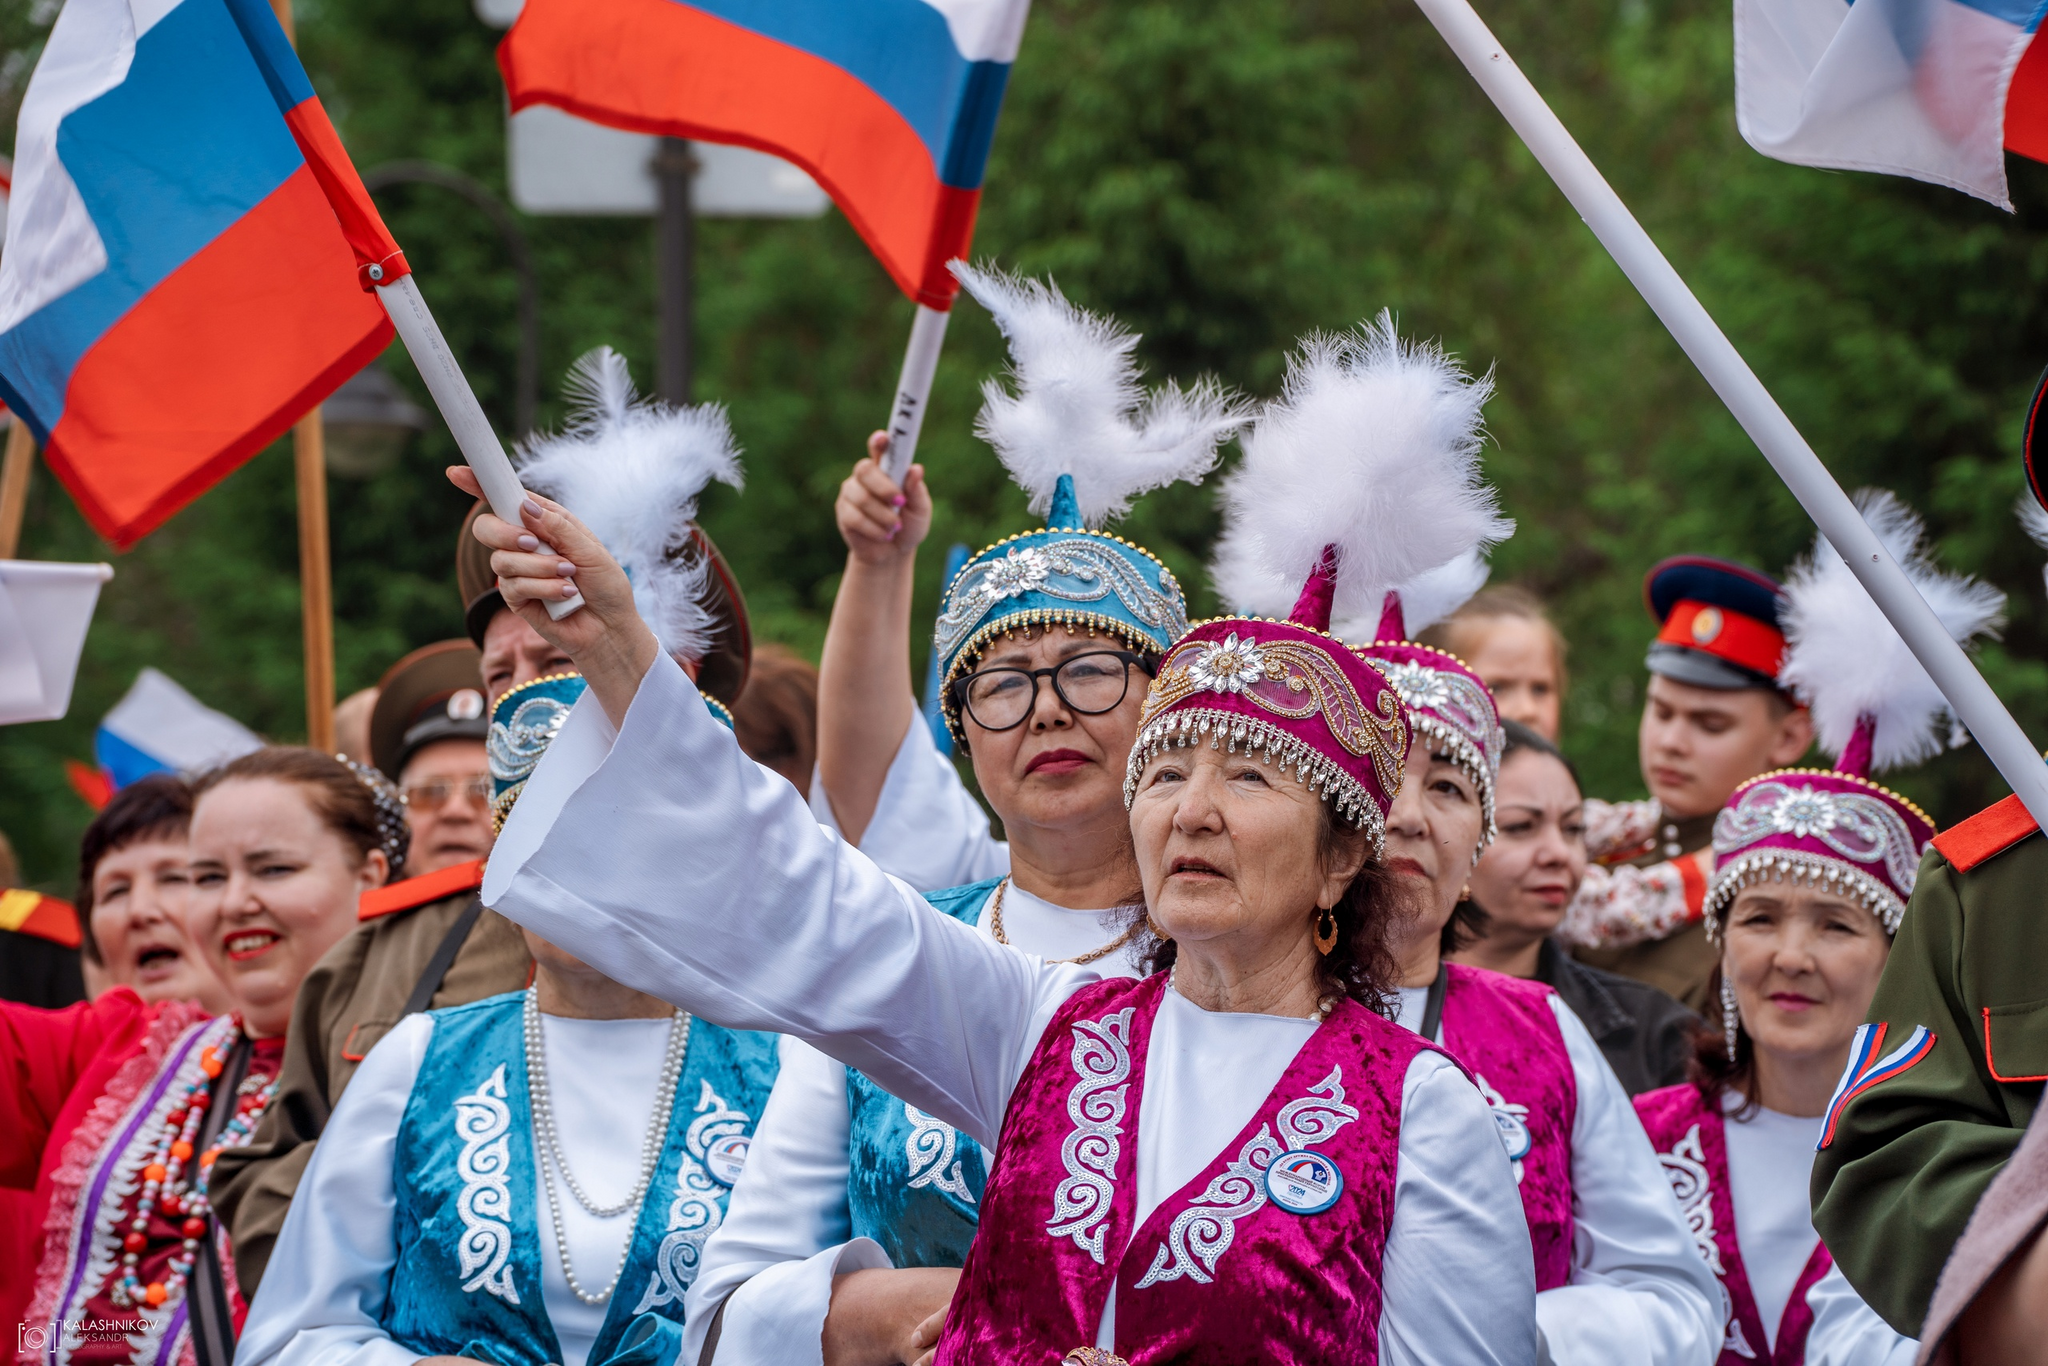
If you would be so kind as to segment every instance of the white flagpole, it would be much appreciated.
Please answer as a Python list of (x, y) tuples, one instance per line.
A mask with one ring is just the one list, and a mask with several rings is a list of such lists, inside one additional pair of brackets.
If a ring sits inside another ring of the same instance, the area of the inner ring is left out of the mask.
[(898, 485), (902, 484), (915, 453), (950, 314), (918, 304), (902, 367), (888, 427), (889, 443), (883, 470)]
[[(515, 525), (522, 523), (519, 510), (527, 495), (489, 421), (426, 304), (413, 276), (409, 273), (390, 285), (376, 285), (377, 293), (451, 431), (466, 462), (475, 473), (494, 514)], [(551, 618), (559, 621), (584, 605), (580, 594), (545, 604)], [(544, 545), (543, 553), (554, 553)]]
[(1466, 0), (1416, 0), (1419, 6), (1644, 297), (1876, 602), (2037, 823), (2048, 830), (2048, 765), (1859, 514), (1825, 466), (1655, 244)]

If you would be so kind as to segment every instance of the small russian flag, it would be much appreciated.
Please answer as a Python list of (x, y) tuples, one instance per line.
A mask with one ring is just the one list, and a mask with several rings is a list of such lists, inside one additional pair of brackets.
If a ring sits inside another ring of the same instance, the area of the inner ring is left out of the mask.
[(27, 421), (90, 523), (118, 547), (127, 548), (280, 434), (388, 344), (392, 325), (357, 273), (366, 262), (387, 262), (386, 283), (404, 266), (265, 0), (67, 0), (23, 97), (0, 278), (0, 398)]
[(263, 746), (262, 738), (225, 714), (206, 707), (169, 677), (154, 668), (143, 668), (129, 691), (104, 717), (95, 735), (95, 756), (116, 790), (152, 773), (173, 772), (195, 775)]
[(947, 310), (958, 288), (945, 264), (967, 254), (1000, 105), (1029, 9), (1024, 0), (528, 0), (497, 54), (514, 110), (545, 103), (604, 124), (648, 133), (751, 146), (799, 164), (830, 193), (905, 294), (932, 309)]
[(1847, 1066), (1826, 1109), (1822, 1135), (1816, 1150), (1827, 1148), (1831, 1144), (1841, 1115), (1848, 1102), (1877, 1084), (1902, 1074), (1929, 1056), (1937, 1037), (1924, 1026), (1917, 1026), (1902, 1046), (1879, 1058), (1888, 1026), (1882, 1022), (1860, 1025), (1853, 1039)]

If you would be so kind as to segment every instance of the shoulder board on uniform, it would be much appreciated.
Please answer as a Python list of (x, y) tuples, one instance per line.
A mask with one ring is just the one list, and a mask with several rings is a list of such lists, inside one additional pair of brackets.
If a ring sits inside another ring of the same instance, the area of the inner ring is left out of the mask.
[(80, 948), (82, 941), (80, 923), (74, 907), (69, 903), (32, 891), (20, 889), (0, 890), (0, 929), (26, 934), (72, 949)]
[(403, 880), (362, 894), (358, 906), (358, 921), (367, 921), (418, 908), (459, 894), (479, 890), (486, 861), (479, 859)]
[(2039, 827), (2017, 795), (2010, 796), (1935, 836), (1931, 842), (1956, 871), (1966, 873), (2034, 833)]

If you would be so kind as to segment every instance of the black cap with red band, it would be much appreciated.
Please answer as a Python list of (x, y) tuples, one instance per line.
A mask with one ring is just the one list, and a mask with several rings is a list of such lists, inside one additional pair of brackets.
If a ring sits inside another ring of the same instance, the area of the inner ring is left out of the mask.
[(1661, 627), (1645, 661), (1648, 670), (1680, 682), (1711, 689), (1774, 688), (1786, 641), (1778, 619), (1780, 585), (1766, 574), (1733, 562), (1704, 556), (1677, 556), (1660, 562), (1649, 571), (1644, 582), (1645, 601)]

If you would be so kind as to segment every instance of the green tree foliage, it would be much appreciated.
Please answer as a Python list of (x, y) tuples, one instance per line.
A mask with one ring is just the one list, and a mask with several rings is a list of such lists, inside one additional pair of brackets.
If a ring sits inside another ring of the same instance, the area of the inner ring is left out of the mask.
[[(1806, 548), (1812, 527), (1647, 309), (1419, 14), (1400, 0), (1038, 0), (991, 162), (976, 249), (1006, 266), (1053, 275), (1076, 301), (1113, 312), (1146, 335), (1140, 353), (1155, 376), (1214, 374), (1255, 394), (1271, 394), (1298, 334), (1348, 326), (1383, 308), (1497, 377), (1487, 468), (1520, 526), (1495, 571), (1547, 595), (1574, 647), (1566, 742), (1596, 794), (1639, 795), (1633, 739), (1649, 623), (1638, 584), (1650, 562), (1681, 550), (1727, 554), (1776, 571)], [(1948, 564), (1993, 578), (2011, 594), (2007, 638), (1979, 656), (1994, 685), (2034, 734), (2048, 733), (2041, 557), (2013, 525), (2020, 410), (2048, 352), (2048, 169), (2014, 162), (2017, 217), (1910, 181), (1786, 167), (1750, 152), (1734, 130), (1728, 10), (1716, 0), (1484, 0), (1486, 16), (1846, 485), (1890, 486), (1927, 513)], [(842, 219), (703, 223), (699, 236), (698, 396), (726, 403), (747, 450), (748, 489), (709, 494), (704, 519), (743, 577), (761, 634), (815, 654), (842, 560), (829, 509), (839, 479), (885, 411), (911, 313)], [(259, 456), (117, 564), (93, 629), (69, 719), (0, 731), (0, 819), (40, 884), (61, 887), (86, 809), (63, 785), (61, 760), (89, 756), (92, 726), (147, 662), (280, 741), (303, 736), (292, 465), (283, 444)], [(424, 156), (504, 187), (504, 102), (487, 29), (461, 0), (324, 0), (300, 10), (304, 58), (360, 166)], [(453, 444), (435, 430), (386, 475), (331, 482), (340, 687), (366, 686), (404, 649), (461, 631), (450, 561), (464, 500), (441, 481)], [(655, 339), (651, 231), (645, 219), (528, 219), (542, 278), (544, 421), (559, 418), (553, 382), (583, 349), (610, 342), (651, 377)], [(515, 288), (501, 245), (477, 211), (439, 189), (404, 187), (381, 201), (489, 411), (510, 426)], [(1004, 359), (992, 326), (969, 302), (955, 316), (923, 444), (939, 507), (917, 611), (934, 610), (944, 544), (981, 544), (1025, 525), (1024, 503), (971, 432), (979, 385)], [(1204, 611), (1216, 606), (1201, 567), (1217, 523), (1207, 488), (1152, 494), (1124, 528), (1167, 558)], [(1945, 757), (1902, 782), (1945, 820), (1957, 819), (2004, 790), (1973, 748)], [(50, 477), (38, 475), (23, 553), (85, 560), (105, 554)], [(9, 117), (51, 9), (5, 0), (0, 115)], [(397, 348), (382, 362), (425, 401)]]

